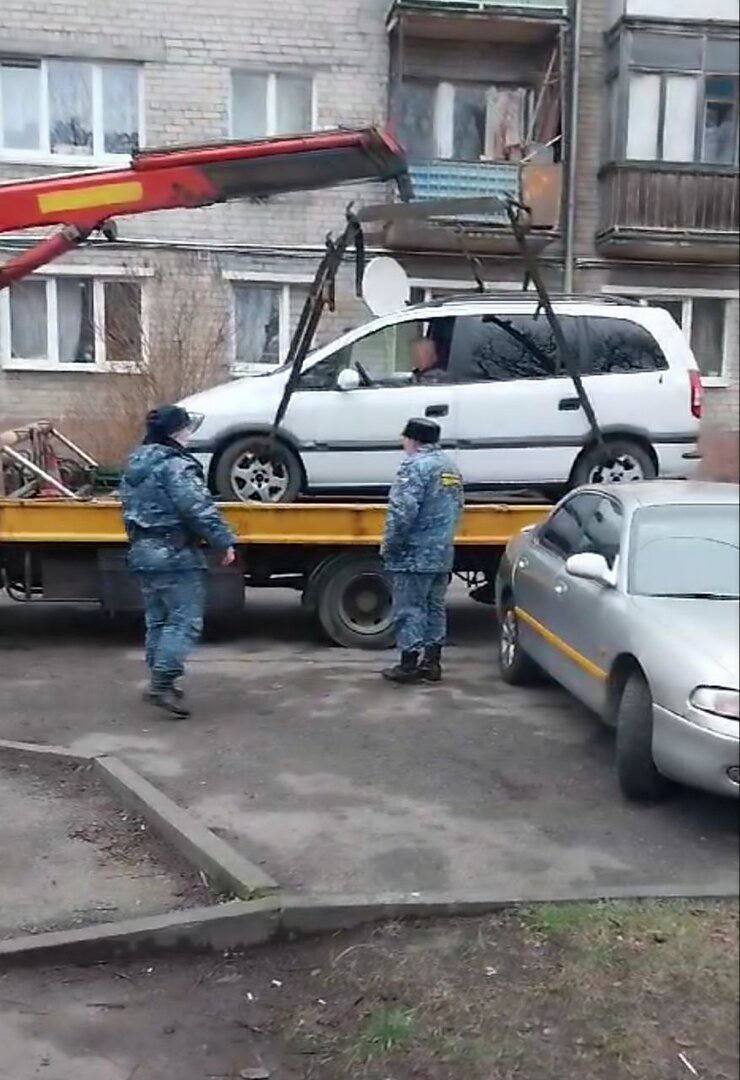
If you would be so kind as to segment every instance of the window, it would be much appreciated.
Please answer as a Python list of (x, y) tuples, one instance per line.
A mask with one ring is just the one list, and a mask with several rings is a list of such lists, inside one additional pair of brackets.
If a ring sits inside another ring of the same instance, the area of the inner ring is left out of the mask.
[(54, 277), (42, 277), (35, 275), (14, 284), (0, 295), (0, 359), (4, 368), (38, 370), (85, 370), (103, 366), (131, 364), (142, 357), (142, 291), (140, 283), (121, 280), (105, 280), (89, 276), (66, 275)]
[(623, 319), (591, 317), (587, 321), (589, 339), (584, 374), (607, 374), (644, 372), (668, 369), (668, 364), (658, 344), (647, 330), (635, 323)]
[(93, 63), (75, 60), (36, 60), (14, 59), (0, 61), (0, 156), (29, 159), (52, 156), (56, 159), (101, 159), (134, 153), (142, 143), (142, 124), (140, 92), (140, 67), (122, 63)]
[(541, 544), (565, 560), (571, 555), (583, 550), (584, 527), (602, 497), (593, 492), (573, 496), (554, 512), (541, 528), (539, 534)]
[(505, 160), (516, 156), (527, 139), (532, 100), (532, 89), (526, 86), (439, 82), (410, 79), (403, 82), (399, 104), (399, 133), (411, 160), (443, 159), (460, 161)]
[[(665, 294), (651, 295), (647, 288), (638, 294), (652, 306), (661, 307), (668, 311), (687, 337), (706, 385), (722, 383), (726, 378), (727, 330), (731, 316), (730, 305), (738, 301), (716, 296), (689, 296), (682, 294), (672, 294), (666, 290)], [(624, 294), (630, 291), (620, 288), (619, 292)]]
[(249, 140), (266, 136), (307, 131), (314, 127), (314, 88), (312, 76), (234, 71), (232, 77), (231, 131), (234, 138)]
[[(621, 74), (609, 83), (611, 124), (610, 155), (617, 159), (677, 162), (698, 162), (717, 165), (732, 165), (738, 161), (738, 39), (715, 37), (708, 33), (676, 33), (626, 29)], [(622, 107), (626, 108), (626, 118), (622, 124), (620, 113)], [(620, 106), (620, 89), (624, 86), (624, 101)]]
[(578, 548), (578, 553), (585, 552), (599, 554), (605, 558), (609, 567), (613, 569), (619, 553), (624, 516), (621, 506), (610, 498), (600, 497), (593, 507), (593, 511), (585, 522), (581, 539)]
[[(411, 382), (411, 375), (421, 351), (428, 357), (430, 350), (435, 371), (440, 375), (432, 381), (443, 381), (448, 362), (450, 344), (455, 320), (447, 316), (426, 321), (407, 321), (382, 328), (364, 336), (334, 353), (304, 373), (301, 379), (301, 389), (329, 389), (334, 387), (340, 371), (353, 366), (371, 380), (372, 384), (390, 387), (408, 386)], [(433, 343), (433, 349), (418, 349), (427, 342)]]
[[(543, 314), (536, 319), (531, 315), (487, 314), (480, 316), (458, 317), (450, 367), (451, 378), (457, 382), (500, 381), (551, 378), (561, 375), (560, 358), (551, 328)], [(567, 340), (575, 341), (575, 328), (570, 317), (560, 319)]]
[(280, 335), (282, 290), (280, 286), (242, 284), (234, 286), (235, 314), (235, 369), (246, 370), (267, 366), (275, 366), (280, 363), (282, 356)]

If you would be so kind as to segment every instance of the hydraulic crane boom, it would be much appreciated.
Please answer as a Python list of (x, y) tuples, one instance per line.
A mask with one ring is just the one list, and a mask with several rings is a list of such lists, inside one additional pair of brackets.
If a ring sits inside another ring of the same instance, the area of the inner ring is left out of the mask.
[(376, 129), (336, 130), (270, 139), (148, 151), (134, 155), (128, 168), (90, 171), (0, 183), (0, 233), (54, 225), (62, 227), (0, 268), (0, 289), (83, 242), (97, 228), (113, 239), (116, 234), (110, 218), (167, 209), (200, 207), (240, 198), (262, 199), (276, 194), (321, 188), (362, 180), (397, 181), (403, 199), (410, 193), (405, 156), (400, 146), (387, 134)]

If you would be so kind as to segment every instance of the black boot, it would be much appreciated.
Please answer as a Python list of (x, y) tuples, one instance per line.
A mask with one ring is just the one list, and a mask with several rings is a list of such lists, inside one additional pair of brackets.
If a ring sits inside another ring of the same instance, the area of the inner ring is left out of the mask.
[(422, 681), (433, 683), (437, 683), (442, 681), (442, 669), (441, 665), (442, 647), (441, 645), (425, 647), (424, 654), (418, 669), (419, 675)]
[(173, 720), (181, 720), (186, 719), (192, 714), (183, 701), (183, 692), (179, 685), (175, 685), (175, 681), (163, 683), (154, 678), (150, 687), (145, 693), (145, 699), (168, 714), (169, 718)]
[(418, 662), (419, 656), (418, 652), (406, 651), (401, 654), (400, 663), (392, 668), (387, 669), (382, 672), (383, 677), (389, 681), (399, 684), (411, 684), (419, 681), (419, 675)]

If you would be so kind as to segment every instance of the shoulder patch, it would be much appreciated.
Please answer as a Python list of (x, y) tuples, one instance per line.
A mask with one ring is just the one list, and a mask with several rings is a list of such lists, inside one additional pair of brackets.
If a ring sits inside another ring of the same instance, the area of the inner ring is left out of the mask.
[(457, 474), (449, 472), (443, 472), (440, 477), (441, 485), (444, 487), (461, 487), (461, 479)]

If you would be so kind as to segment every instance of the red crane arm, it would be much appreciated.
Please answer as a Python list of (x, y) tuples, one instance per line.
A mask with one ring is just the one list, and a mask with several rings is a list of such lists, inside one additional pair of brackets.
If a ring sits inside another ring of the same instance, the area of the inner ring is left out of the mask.
[(128, 168), (82, 172), (0, 184), (0, 232), (55, 225), (68, 227), (0, 268), (0, 288), (78, 243), (109, 218), (166, 209), (199, 207), (239, 198), (263, 198), (292, 191), (316, 189), (359, 180), (397, 180), (403, 198), (408, 196), (406, 161), (401, 147), (387, 134), (375, 128), (355, 130), (337, 130), (247, 142), (156, 150), (134, 155)]

